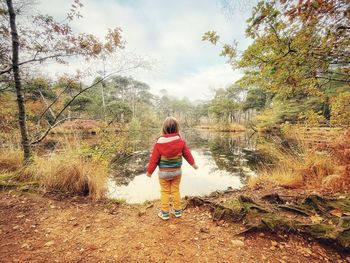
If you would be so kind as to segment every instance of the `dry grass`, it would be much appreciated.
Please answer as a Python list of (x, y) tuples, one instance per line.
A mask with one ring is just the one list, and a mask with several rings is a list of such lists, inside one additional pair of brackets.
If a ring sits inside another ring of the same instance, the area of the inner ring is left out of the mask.
[(57, 190), (70, 193), (82, 195), (88, 195), (95, 199), (103, 197), (106, 190), (106, 183), (108, 171), (106, 166), (95, 161), (89, 160), (85, 160), (73, 152), (69, 153), (55, 154), (46, 159), (42, 159), (37, 160), (36, 165), (39, 176), (40, 183), (48, 190)]
[(4, 149), (0, 151), (0, 172), (12, 172), (18, 170), (21, 166), (23, 162), (23, 156), (22, 152), (18, 149), (19, 150), (13, 149)]
[(303, 178), (300, 174), (295, 173), (290, 170), (286, 170), (282, 168), (281, 168), (270, 170), (266, 169), (261, 171), (258, 176), (254, 176), (250, 177), (248, 184), (250, 188), (255, 188), (261, 185), (267, 184), (272, 185), (270, 184), (289, 188), (297, 188), (302, 187), (304, 183)]
[(48, 156), (35, 157), (33, 163), (26, 166), (22, 166), (22, 153), (20, 150), (0, 151), (0, 173), (9, 172), (12, 176), (11, 180), (18, 182), (37, 182), (44, 191), (56, 191), (73, 194), (82, 195), (88, 195), (94, 199), (98, 199), (104, 197), (106, 190), (108, 171), (106, 163), (83, 158), (79, 149), (72, 147), (60, 153), (54, 153)]
[(343, 136), (339, 137), (339, 139), (332, 144), (325, 144), (319, 148), (328, 150), (331, 154), (334, 161), (336, 165), (336, 168), (333, 174), (324, 179), (323, 184), (323, 188), (329, 191), (337, 191), (350, 192), (350, 129), (348, 129)]
[[(250, 178), (248, 185), (253, 188), (265, 183), (287, 187), (297, 188), (302, 187), (320, 190), (324, 189), (325, 182), (331, 178), (339, 178), (335, 175), (338, 171), (336, 162), (331, 154), (325, 151), (318, 151), (317, 147), (305, 139), (306, 134), (302, 134), (295, 130), (288, 131), (288, 137), (296, 142), (296, 147), (287, 150), (282, 147), (276, 147), (276, 145), (270, 144), (266, 144), (260, 145), (259, 149), (269, 155), (273, 157), (275, 165), (273, 168), (263, 167), (258, 176)], [(333, 179), (332, 183), (335, 188), (335, 183)], [(338, 187), (332, 190), (339, 191)], [(332, 184), (328, 183), (328, 187)]]
[(96, 132), (100, 130), (101, 129), (106, 127), (106, 124), (100, 121), (93, 120), (87, 119), (79, 119), (77, 120), (67, 121), (56, 127), (53, 131), (55, 133), (74, 133), (78, 132), (87, 133)]

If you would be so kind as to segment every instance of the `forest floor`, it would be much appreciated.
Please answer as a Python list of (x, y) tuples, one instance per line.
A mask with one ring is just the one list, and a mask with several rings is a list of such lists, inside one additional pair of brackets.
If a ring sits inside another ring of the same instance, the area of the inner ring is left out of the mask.
[(173, 217), (167, 221), (163, 221), (156, 216), (159, 206), (158, 201), (143, 205), (132, 205), (103, 202), (93, 202), (89, 199), (81, 197), (59, 199), (55, 196), (45, 196), (35, 193), (11, 191), (2, 191), (0, 195), (0, 262), (350, 262), (350, 257), (330, 246), (319, 243), (312, 239), (295, 234), (278, 233), (274, 234), (263, 232), (250, 233), (243, 236), (235, 235), (244, 229), (244, 225), (213, 220), (209, 211), (203, 207), (187, 207), (182, 218), (178, 219)]

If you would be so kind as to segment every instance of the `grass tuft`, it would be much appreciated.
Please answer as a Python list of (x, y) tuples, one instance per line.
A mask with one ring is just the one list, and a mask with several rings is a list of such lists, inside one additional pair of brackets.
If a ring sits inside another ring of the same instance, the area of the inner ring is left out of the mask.
[(280, 145), (280, 148), (274, 144), (264, 144), (259, 147), (260, 150), (271, 156), (274, 161), (274, 165), (271, 167), (263, 167), (259, 173), (259, 176), (253, 177), (248, 181), (248, 185), (253, 188), (268, 183), (268, 184), (282, 186), (290, 188), (295, 188), (304, 187), (308, 189), (313, 189), (322, 190), (326, 186), (329, 188), (334, 188), (331, 190), (340, 190), (336, 185), (338, 184), (339, 176), (335, 175), (339, 172), (336, 160), (334, 158), (329, 152), (323, 151), (319, 151), (316, 146), (310, 143), (310, 140), (305, 139), (306, 135), (294, 130), (290, 130), (288, 133), (288, 139), (294, 142), (288, 147)]
[(38, 183), (41, 189), (48, 191), (54, 191), (80, 195), (88, 195), (94, 199), (104, 198), (106, 191), (108, 172), (107, 164), (101, 161), (84, 157), (79, 148), (77, 149), (70, 148), (63, 152), (53, 153), (48, 156), (36, 156), (31, 164), (23, 166), (21, 151), (0, 152), (0, 173), (3, 174), (0, 181), (4, 181), (5, 186), (10, 177), (12, 182), (23, 183)]
[(4, 149), (0, 151), (0, 172), (12, 172), (18, 170), (21, 166), (23, 162), (22, 152), (19, 150), (12, 149), (6, 150)]

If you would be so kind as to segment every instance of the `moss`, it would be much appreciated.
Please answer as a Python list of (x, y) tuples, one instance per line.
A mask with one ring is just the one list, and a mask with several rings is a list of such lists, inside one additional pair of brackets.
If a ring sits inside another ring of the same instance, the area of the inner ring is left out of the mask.
[(342, 232), (338, 235), (337, 240), (339, 244), (342, 247), (346, 249), (350, 249), (350, 230), (347, 230)]
[(319, 224), (305, 225), (301, 224), (297, 227), (299, 228), (304, 232), (312, 236), (313, 237), (326, 240), (333, 239), (335, 238), (333, 234), (332, 234), (334, 231), (334, 226), (330, 225), (323, 224)]
[(216, 220), (223, 220), (233, 222), (238, 222), (242, 220), (245, 216), (246, 213), (242, 209), (240, 210), (235, 210), (231, 208), (229, 208), (225, 206), (220, 205), (216, 205), (213, 212), (213, 219)]
[(288, 230), (286, 231), (294, 230), (296, 229), (297, 221), (293, 220), (286, 219), (278, 216), (278, 215), (270, 213), (262, 218), (261, 220), (262, 224), (264, 224), (268, 230), (272, 231), (283, 230)]
[(324, 198), (320, 196), (316, 195), (309, 195), (304, 201), (301, 205), (303, 207), (309, 210), (311, 210), (324, 214), (328, 213), (332, 210), (336, 209), (340, 209), (343, 212), (350, 213), (350, 196), (348, 195), (341, 198), (336, 199), (334, 198)]
[(126, 203), (126, 199), (124, 198), (108, 198), (108, 203), (113, 204), (124, 204)]
[(226, 201), (223, 205), (226, 207), (227, 207), (236, 211), (240, 211), (243, 207), (241, 203), (238, 199), (230, 199)]
[(346, 197), (335, 200), (331, 200), (328, 202), (328, 206), (333, 209), (337, 209), (338, 208), (342, 210), (343, 212), (350, 213), (350, 196), (344, 196)]

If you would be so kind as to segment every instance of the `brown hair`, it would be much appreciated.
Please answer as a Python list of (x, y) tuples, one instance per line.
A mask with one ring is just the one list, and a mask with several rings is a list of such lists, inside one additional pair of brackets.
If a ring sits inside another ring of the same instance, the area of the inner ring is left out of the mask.
[(168, 117), (164, 120), (162, 128), (162, 132), (163, 134), (167, 134), (178, 133), (179, 131), (179, 125), (177, 120), (173, 117)]

